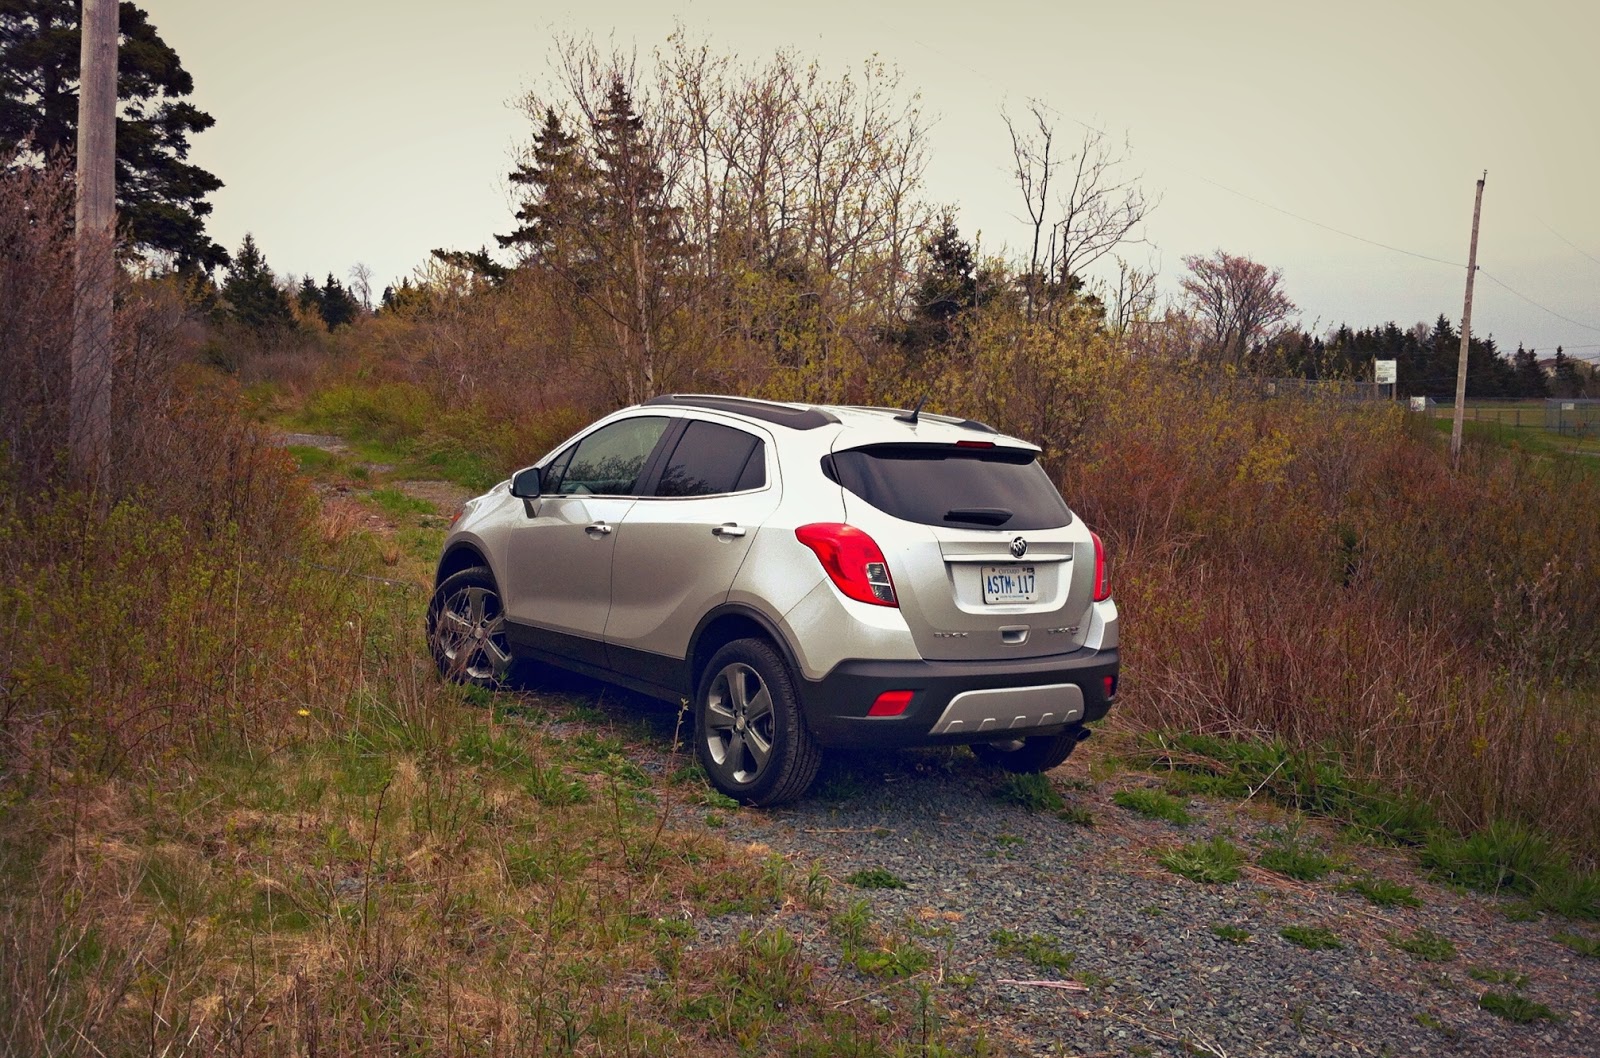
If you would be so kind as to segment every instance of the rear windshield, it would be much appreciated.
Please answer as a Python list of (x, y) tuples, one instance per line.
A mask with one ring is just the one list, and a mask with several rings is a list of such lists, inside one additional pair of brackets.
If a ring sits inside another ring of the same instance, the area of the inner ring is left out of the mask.
[(936, 526), (1022, 530), (1057, 528), (1069, 524), (1073, 516), (1031, 450), (924, 445), (875, 445), (837, 452), (824, 459), (824, 470), (833, 480), (874, 507), (901, 520)]

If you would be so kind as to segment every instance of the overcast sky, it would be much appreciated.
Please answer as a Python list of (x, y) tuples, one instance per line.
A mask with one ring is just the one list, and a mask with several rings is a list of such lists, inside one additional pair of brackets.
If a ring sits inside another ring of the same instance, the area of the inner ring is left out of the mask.
[(957, 205), (962, 230), (991, 250), (1024, 243), (1001, 109), (1043, 99), (1070, 136), (1084, 123), (1129, 137), (1146, 190), (1163, 197), (1147, 224), (1148, 246), (1128, 249), (1135, 262), (1158, 264), (1165, 291), (1175, 291), (1184, 256), (1221, 248), (1279, 268), (1308, 328), (1460, 318), (1475, 179), (1487, 168), (1473, 328), (1513, 350), (1518, 342), (1600, 358), (1600, 5), (1590, 0), (1361, 0), (1315, 5), (1288, 0), (983, 2), (644, 0), (598, 3), (384, 0), (139, 0), (195, 79), (194, 101), (218, 122), (194, 140), (192, 158), (224, 180), (209, 229), (231, 251), (251, 230), (276, 272), (340, 276), (359, 260), (373, 269), (376, 287), (411, 272), (433, 247), (476, 248), (512, 226), (504, 176), (531, 130), (512, 102), (543, 79), (553, 34), (591, 31), (648, 53), (677, 23), (748, 60), (791, 46), (837, 73), (874, 55), (901, 68), (933, 122), (926, 191), (932, 201)]

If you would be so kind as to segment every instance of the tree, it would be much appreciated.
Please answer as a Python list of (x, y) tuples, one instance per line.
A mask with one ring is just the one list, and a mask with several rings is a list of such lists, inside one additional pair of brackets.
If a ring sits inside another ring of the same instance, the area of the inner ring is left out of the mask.
[(1584, 390), (1583, 380), (1580, 376), (1575, 361), (1565, 355), (1563, 347), (1558, 346), (1555, 352), (1551, 395), (1561, 397), (1580, 397)]
[(1536, 350), (1524, 349), (1520, 343), (1513, 357), (1519, 395), (1526, 398), (1542, 398), (1550, 396), (1548, 381), (1542, 369), (1539, 365)]
[(1118, 151), (1105, 132), (1086, 127), (1075, 151), (1063, 158), (1053, 126), (1041, 101), (1028, 104), (1032, 128), (1021, 131), (1010, 115), (1003, 116), (1012, 144), (1014, 176), (1025, 203), (1031, 230), (1028, 265), (1023, 277), (1029, 317), (1059, 301), (1071, 302), (1083, 287), (1082, 272), (1121, 244), (1143, 241), (1132, 237), (1133, 231), (1158, 203), (1147, 198), (1134, 177), (1124, 177), (1123, 169), (1128, 157), (1127, 143)]
[(323, 319), (330, 331), (347, 324), (354, 322), (361, 312), (361, 306), (357, 299), (329, 272), (321, 292), (321, 311)]
[[(170, 255), (178, 269), (207, 271), (228, 263), (228, 253), (205, 234), (205, 218), (213, 209), (203, 198), (223, 185), (214, 175), (188, 162), (189, 137), (214, 125), (214, 119), (185, 100), (194, 88), (175, 51), (162, 40), (145, 12), (131, 2), (121, 2), (118, 71), (119, 113), (116, 132), (118, 216), (130, 244), (153, 253)], [(76, 140), (80, 51), (80, 5), (74, 0), (0, 0), (0, 155), (16, 153), (12, 164), (37, 167), (50, 157), (73, 152)]]
[(277, 286), (276, 279), (251, 234), (247, 233), (239, 250), (234, 257), (221, 291), (222, 296), (232, 317), (252, 331), (265, 334), (289, 328), (293, 325), (293, 316), (287, 294)]
[(1279, 328), (1298, 309), (1282, 290), (1282, 273), (1246, 258), (1218, 250), (1209, 257), (1194, 255), (1183, 258), (1190, 273), (1180, 284), (1204, 328), (1205, 353), (1216, 362), (1242, 366), (1250, 354), (1275, 335)]

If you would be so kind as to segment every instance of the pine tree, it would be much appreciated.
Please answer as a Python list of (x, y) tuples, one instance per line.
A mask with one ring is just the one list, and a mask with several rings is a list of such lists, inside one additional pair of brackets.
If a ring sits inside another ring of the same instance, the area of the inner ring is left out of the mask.
[(1518, 395), (1525, 398), (1541, 398), (1550, 396), (1548, 381), (1538, 363), (1536, 350), (1526, 350), (1520, 343), (1513, 359), (1517, 381)]
[(353, 322), (359, 315), (361, 307), (358, 301), (330, 272), (322, 288), (322, 315), (325, 323), (330, 331)]
[[(214, 125), (214, 119), (185, 100), (195, 89), (176, 52), (163, 41), (143, 10), (126, 0), (119, 5), (118, 112), (116, 133), (117, 203), (119, 223), (134, 246), (172, 256), (179, 269), (207, 271), (228, 263), (228, 253), (205, 233), (205, 220), (213, 208), (204, 198), (224, 185), (215, 175), (187, 161), (190, 137)], [(16, 152), (13, 165), (36, 166), (55, 154), (72, 154), (76, 141), (81, 30), (81, 0), (0, 0), (0, 156)]]
[(535, 137), (531, 158), (508, 175), (511, 182), (527, 190), (516, 217), (520, 224), (511, 234), (495, 236), (502, 248), (514, 248), (531, 260), (550, 265), (572, 276), (584, 271), (591, 256), (583, 250), (591, 241), (584, 233), (595, 221), (594, 213), (601, 197), (596, 174), (576, 137), (567, 132), (553, 109), (546, 108), (545, 123)]
[(251, 330), (262, 333), (285, 329), (293, 325), (293, 316), (287, 294), (278, 287), (274, 276), (251, 234), (247, 233), (241, 246), (234, 258), (221, 292), (232, 318)]

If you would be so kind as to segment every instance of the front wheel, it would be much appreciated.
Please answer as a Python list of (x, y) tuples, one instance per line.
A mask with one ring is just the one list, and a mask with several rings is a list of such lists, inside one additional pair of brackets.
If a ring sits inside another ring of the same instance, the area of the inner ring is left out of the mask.
[(445, 579), (435, 591), (427, 613), (427, 635), (431, 652), (440, 675), (452, 681), (492, 689), (498, 688), (506, 678), (513, 660), (507, 639), (504, 609), (492, 573), (485, 567), (474, 567), (456, 573)]
[(802, 795), (816, 775), (822, 753), (803, 722), (792, 676), (785, 661), (769, 643), (758, 639), (742, 639), (723, 646), (713, 657), (703, 676), (696, 698), (695, 735), (697, 757), (714, 785), (720, 792), (751, 805), (764, 806), (792, 800)]
[(1037, 736), (987, 743), (974, 743), (969, 747), (982, 762), (1016, 773), (1040, 773), (1060, 765), (1070, 756), (1078, 743), (1088, 736), (1088, 730), (1079, 726), (1070, 728), (1056, 735)]

